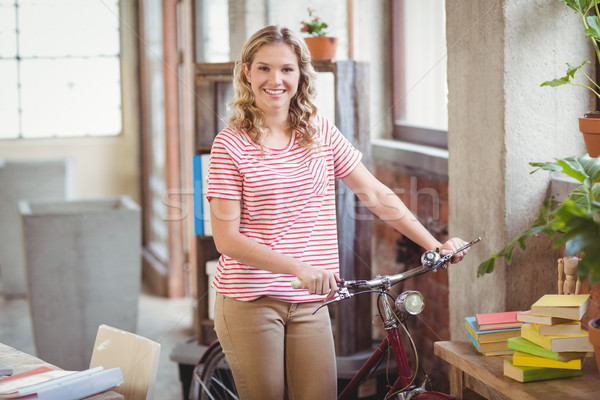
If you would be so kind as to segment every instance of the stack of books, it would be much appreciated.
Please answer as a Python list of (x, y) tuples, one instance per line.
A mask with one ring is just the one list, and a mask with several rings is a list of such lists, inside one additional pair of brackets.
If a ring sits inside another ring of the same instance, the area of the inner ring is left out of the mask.
[(482, 354), (488, 356), (511, 354), (515, 351), (507, 347), (507, 339), (520, 336), (521, 332), (520, 330), (522, 323), (515, 318), (519, 311), (512, 311), (510, 312), (503, 312), (482, 314), (478, 314), (465, 318), (465, 325), (467, 334), (475, 349)]
[(581, 327), (581, 320), (589, 307), (589, 294), (583, 295), (544, 295), (531, 306), (531, 310), (518, 313), (516, 318), (523, 323), (519, 337), (510, 338), (507, 342), (507, 347), (515, 351), (511, 360), (504, 360), (504, 375), (521, 382), (526, 382), (577, 376), (581, 375), (583, 359), (592, 355), (593, 348), (588, 338), (588, 332)]

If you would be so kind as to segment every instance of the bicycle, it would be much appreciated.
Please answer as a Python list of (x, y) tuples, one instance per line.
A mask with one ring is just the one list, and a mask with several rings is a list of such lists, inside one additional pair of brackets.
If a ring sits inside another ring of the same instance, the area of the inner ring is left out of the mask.
[[(415, 384), (420, 369), (417, 349), (406, 324), (407, 318), (421, 313), (424, 308), (424, 299), (419, 291), (408, 290), (395, 297), (390, 292), (391, 288), (399, 283), (415, 277), (441, 268), (445, 269), (453, 256), (480, 241), (480, 236), (450, 254), (441, 257), (438, 250), (427, 250), (421, 257), (421, 265), (399, 274), (380, 276), (371, 280), (341, 280), (338, 284), (339, 288), (337, 297), (319, 306), (314, 312), (329, 304), (345, 300), (360, 294), (373, 293), (378, 294), (378, 309), (386, 335), (369, 358), (339, 394), (338, 400), (349, 399), (380, 365), (384, 359), (392, 354), (397, 369), (395, 373), (398, 377), (392, 382), (388, 379), (386, 400), (401, 400), (454, 399), (443, 393), (425, 389), (430, 383), (427, 374), (423, 371), (424, 377), (419, 385)], [(190, 400), (238, 399), (232, 375), (219, 343), (216, 341), (209, 346), (194, 371), (190, 393)], [(404, 332), (411, 345), (414, 357), (414, 372), (409, 365), (409, 360), (402, 341), (402, 332)], [(304, 288), (303, 282), (294, 279), (292, 286), (297, 289)], [(388, 375), (393, 369), (388, 366)]]

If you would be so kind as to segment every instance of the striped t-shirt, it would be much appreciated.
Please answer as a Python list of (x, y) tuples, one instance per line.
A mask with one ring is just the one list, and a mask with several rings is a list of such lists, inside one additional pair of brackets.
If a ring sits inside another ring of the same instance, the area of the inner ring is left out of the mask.
[[(319, 115), (316, 120), (319, 132), (320, 149), (299, 147), (293, 134), (288, 147), (281, 149), (261, 149), (255, 145), (247, 133), (228, 126), (217, 135), (212, 146), (208, 178), (208, 199), (219, 198), (241, 201), (240, 232), (275, 251), (294, 257), (312, 266), (339, 272), (339, 264), (335, 204), (335, 180), (347, 176), (360, 163), (361, 153), (352, 146), (333, 124)], [(271, 272), (245, 265), (227, 256), (222, 254), (211, 286), (220, 293), (240, 300), (249, 301), (265, 296), (291, 302), (321, 301), (325, 296), (312, 295), (306, 290), (296, 290), (291, 288), (292, 275)]]

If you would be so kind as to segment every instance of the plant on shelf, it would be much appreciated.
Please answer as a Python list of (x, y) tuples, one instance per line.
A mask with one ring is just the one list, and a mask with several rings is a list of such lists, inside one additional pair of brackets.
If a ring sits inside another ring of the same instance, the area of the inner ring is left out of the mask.
[(495, 260), (504, 257), (506, 264), (510, 265), (512, 261), (512, 255), (518, 244), (521, 250), (525, 251), (527, 239), (542, 232), (552, 239), (555, 248), (565, 245), (565, 254), (569, 256), (583, 254), (579, 263), (578, 274), (582, 280), (587, 279), (590, 284), (600, 284), (600, 157), (594, 158), (587, 155), (567, 157), (551, 162), (534, 162), (529, 165), (539, 167), (530, 173), (533, 173), (540, 169), (551, 171), (559, 171), (579, 181), (580, 185), (570, 193), (568, 197), (553, 209), (553, 199), (547, 200), (542, 204), (538, 218), (523, 232), (512, 240), (499, 252), (480, 264), (476, 275), (481, 276), (494, 270)]
[(328, 24), (324, 22), (321, 18), (313, 14), (315, 10), (311, 8), (307, 9), (309, 17), (308, 22), (304, 20), (301, 21), (301, 32), (305, 33), (311, 36), (326, 36), (326, 29), (328, 28)]
[(337, 37), (328, 37), (326, 31), (329, 25), (320, 18), (314, 14), (315, 9), (307, 8), (309, 20), (301, 20), (301, 32), (310, 35), (304, 39), (313, 59), (333, 59), (336, 53), (338, 40)]
[[(596, 56), (598, 62), (600, 62), (600, 24), (598, 4), (600, 0), (559, 0), (580, 15), (585, 35), (589, 38), (593, 46)], [(563, 77), (543, 82), (541, 86), (555, 87), (567, 84), (569, 85), (585, 87), (595, 94), (600, 100), (600, 86), (582, 68), (591, 62), (587, 60), (577, 66), (567, 63), (567, 74)], [(584, 136), (587, 150), (591, 157), (596, 157), (600, 155), (600, 113), (596, 111), (592, 111), (579, 118), (579, 127)], [(591, 84), (588, 85), (574, 82), (573, 79), (579, 70)]]

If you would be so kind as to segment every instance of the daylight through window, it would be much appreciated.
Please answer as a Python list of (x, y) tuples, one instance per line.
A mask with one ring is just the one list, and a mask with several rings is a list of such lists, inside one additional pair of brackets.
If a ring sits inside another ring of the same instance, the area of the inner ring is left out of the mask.
[(0, 131), (0, 139), (64, 137), (69, 136), (103, 136), (120, 134), (122, 129), (119, 24), (119, 2), (115, 0), (0, 0)]

